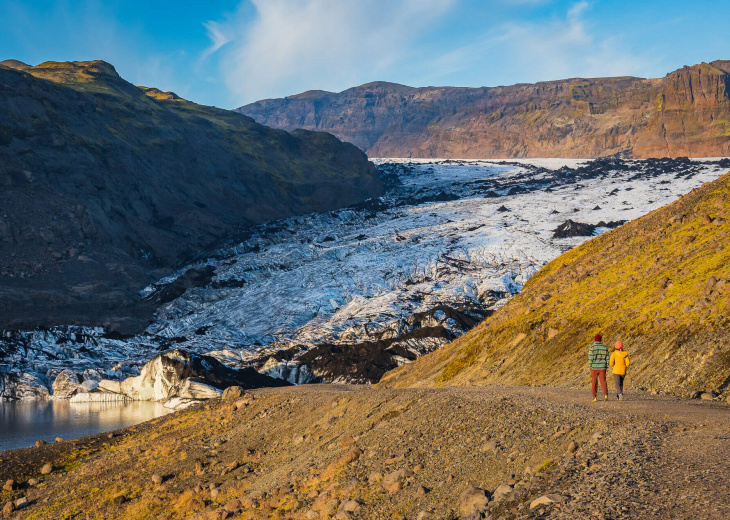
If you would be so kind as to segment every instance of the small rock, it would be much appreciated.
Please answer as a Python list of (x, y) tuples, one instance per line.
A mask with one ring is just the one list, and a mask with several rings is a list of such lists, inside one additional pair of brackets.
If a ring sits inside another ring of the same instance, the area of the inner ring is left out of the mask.
[(32, 478), (27, 481), (28, 485), (33, 486), (37, 485), (39, 481), (33, 478)]
[(369, 476), (368, 477), (368, 481), (372, 484), (379, 482), (383, 480), (383, 476), (382, 473), (378, 472), (371, 472)]
[(22, 497), (20, 498), (19, 498), (14, 501), (14, 505), (16, 510), (21, 509), (29, 505), (29, 501), (26, 497)]
[(151, 478), (152, 482), (155, 484), (162, 484), (163, 480), (162, 476), (161, 476), (158, 474), (153, 474)]
[(53, 469), (52, 465), (50, 464), (45, 464), (41, 469), (41, 474), (46, 475), (52, 473)]
[(242, 506), (241, 502), (237, 499), (234, 499), (226, 504), (224, 508), (227, 511), (231, 513), (238, 511)]
[(210, 494), (211, 498), (215, 499), (220, 493), (220, 489), (216, 488), (212, 488), (214, 489), (211, 489)]
[(560, 503), (565, 501), (565, 497), (561, 495), (553, 494), (544, 495), (534, 500), (530, 503), (530, 510), (534, 509), (542, 505), (549, 505), (555, 503)]
[(602, 432), (595, 432), (591, 437), (592, 440), (598, 440), (602, 438), (603, 436)]
[(577, 442), (573, 441), (569, 444), (568, 448), (568, 452), (570, 453), (574, 453), (577, 450), (579, 446), (578, 446)]
[(483, 445), (481, 449), (482, 453), (490, 452), (496, 452), (497, 448), (497, 444), (496, 441), (492, 440), (487, 442)]
[(304, 516), (305, 519), (310, 520), (319, 518), (320, 516), (319, 512), (313, 510), (309, 510)]
[(60, 437), (56, 437), (55, 440), (55, 442), (60, 443), (58, 442), (63, 442), (64, 440), (64, 439)]
[(14, 502), (10, 501), (4, 505), (3, 510), (3, 516), (5, 517), (9, 517), (15, 510)]
[(426, 511), (423, 511), (419, 512), (416, 518), (418, 520), (429, 520), (434, 517), (428, 512)]
[(418, 465), (414, 466), (412, 471), (415, 473), (417, 473), (423, 470), (423, 465), (421, 464), (416, 464)]
[(47, 442), (41, 439), (35, 442), (35, 446), (37, 447), (48, 444), (47, 443)]
[(116, 496), (113, 500), (114, 504), (119, 505), (124, 504), (127, 500), (125, 496), (123, 495), (118, 495), (120, 496)]
[(339, 510), (344, 511), (350, 513), (356, 513), (360, 511), (362, 505), (358, 501), (354, 500), (347, 500), (340, 505)]
[(11, 480), (7, 480), (3, 487), (3, 490), (7, 491), (11, 491), (14, 489), (15, 485), (16, 484), (14, 480), (10, 479)]
[(704, 392), (700, 395), (700, 399), (705, 400), (714, 400), (716, 396), (717, 395), (713, 392)]
[(343, 448), (343, 449), (347, 449), (351, 447), (355, 444), (355, 441), (352, 436), (348, 436), (341, 440), (341, 444)]
[(488, 492), (471, 484), (459, 496), (459, 512), (462, 517), (468, 517), (474, 515), (480, 514), (486, 510), (489, 501)]
[(403, 488), (403, 483), (402, 481), (398, 481), (386, 486), (384, 486), (385, 490), (392, 494), (401, 491)]
[(401, 469), (393, 472), (384, 477), (382, 484), (386, 490), (390, 487), (397, 482), (401, 482), (405, 477), (405, 470)]
[(416, 495), (417, 497), (421, 497), (425, 496), (428, 492), (428, 489), (423, 486), (418, 486), (417, 490), (416, 491)]

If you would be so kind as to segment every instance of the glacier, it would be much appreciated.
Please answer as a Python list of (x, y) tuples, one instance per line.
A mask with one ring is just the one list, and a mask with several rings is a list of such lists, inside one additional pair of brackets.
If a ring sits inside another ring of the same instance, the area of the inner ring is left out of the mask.
[[(160, 303), (154, 321), (143, 334), (122, 339), (100, 328), (60, 327), (42, 331), (3, 331), (0, 341), (0, 397), (15, 398), (34, 394), (27, 389), (29, 380), (50, 389), (55, 377), (66, 368), (80, 374), (80, 380), (119, 379), (138, 374), (141, 366), (160, 351), (176, 348), (207, 354), (232, 367), (252, 366), (264, 373), (293, 382), (374, 382), (388, 369), (406, 363), (458, 337), (507, 301), (543, 265), (591, 236), (554, 237), (554, 231), (568, 220), (590, 225), (594, 236), (621, 222), (635, 219), (670, 202), (703, 183), (715, 179), (730, 168), (728, 159), (660, 159), (638, 160), (609, 158), (605, 159), (458, 160), (374, 159), (390, 187), (384, 196), (352, 207), (269, 222), (197, 258), (178, 272), (144, 289), (140, 296)], [(14, 392), (12, 381), (23, 381), (23, 391)]]

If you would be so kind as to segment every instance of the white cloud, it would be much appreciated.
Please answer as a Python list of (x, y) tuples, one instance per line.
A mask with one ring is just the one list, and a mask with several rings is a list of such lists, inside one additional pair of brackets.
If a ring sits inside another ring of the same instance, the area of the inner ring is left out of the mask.
[[(455, 4), (456, 0), (361, 0), (357, 2), (344, 2), (340, 0), (249, 0), (256, 10), (254, 21), (247, 21), (241, 15), (215, 26), (219, 39), (213, 38), (213, 47), (219, 42), (230, 43), (221, 52), (222, 74), (235, 99), (240, 103), (266, 98), (283, 96), (309, 89), (341, 90), (373, 79), (388, 79), (384, 75), (407, 61), (414, 54), (413, 42)], [(232, 35), (234, 39), (229, 42), (222, 34)]]

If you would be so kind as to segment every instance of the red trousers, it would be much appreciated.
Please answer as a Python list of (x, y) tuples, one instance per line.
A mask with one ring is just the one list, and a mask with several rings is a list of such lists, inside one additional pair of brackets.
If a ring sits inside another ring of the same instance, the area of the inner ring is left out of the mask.
[(600, 380), (600, 382), (604, 395), (608, 395), (608, 391), (606, 377), (606, 370), (597, 370), (591, 369), (592, 385), (591, 389), (593, 397), (595, 398), (597, 394), (598, 381)]

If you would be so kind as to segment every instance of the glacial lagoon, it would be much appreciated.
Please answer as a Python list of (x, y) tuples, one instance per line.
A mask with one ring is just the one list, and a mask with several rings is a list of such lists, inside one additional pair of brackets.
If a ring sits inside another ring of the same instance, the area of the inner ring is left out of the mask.
[(166, 414), (172, 411), (163, 407), (162, 403), (143, 401), (71, 403), (67, 400), (59, 400), (49, 399), (0, 402), (0, 451), (33, 446), (39, 439), (51, 443), (57, 437), (71, 439), (138, 424)]

